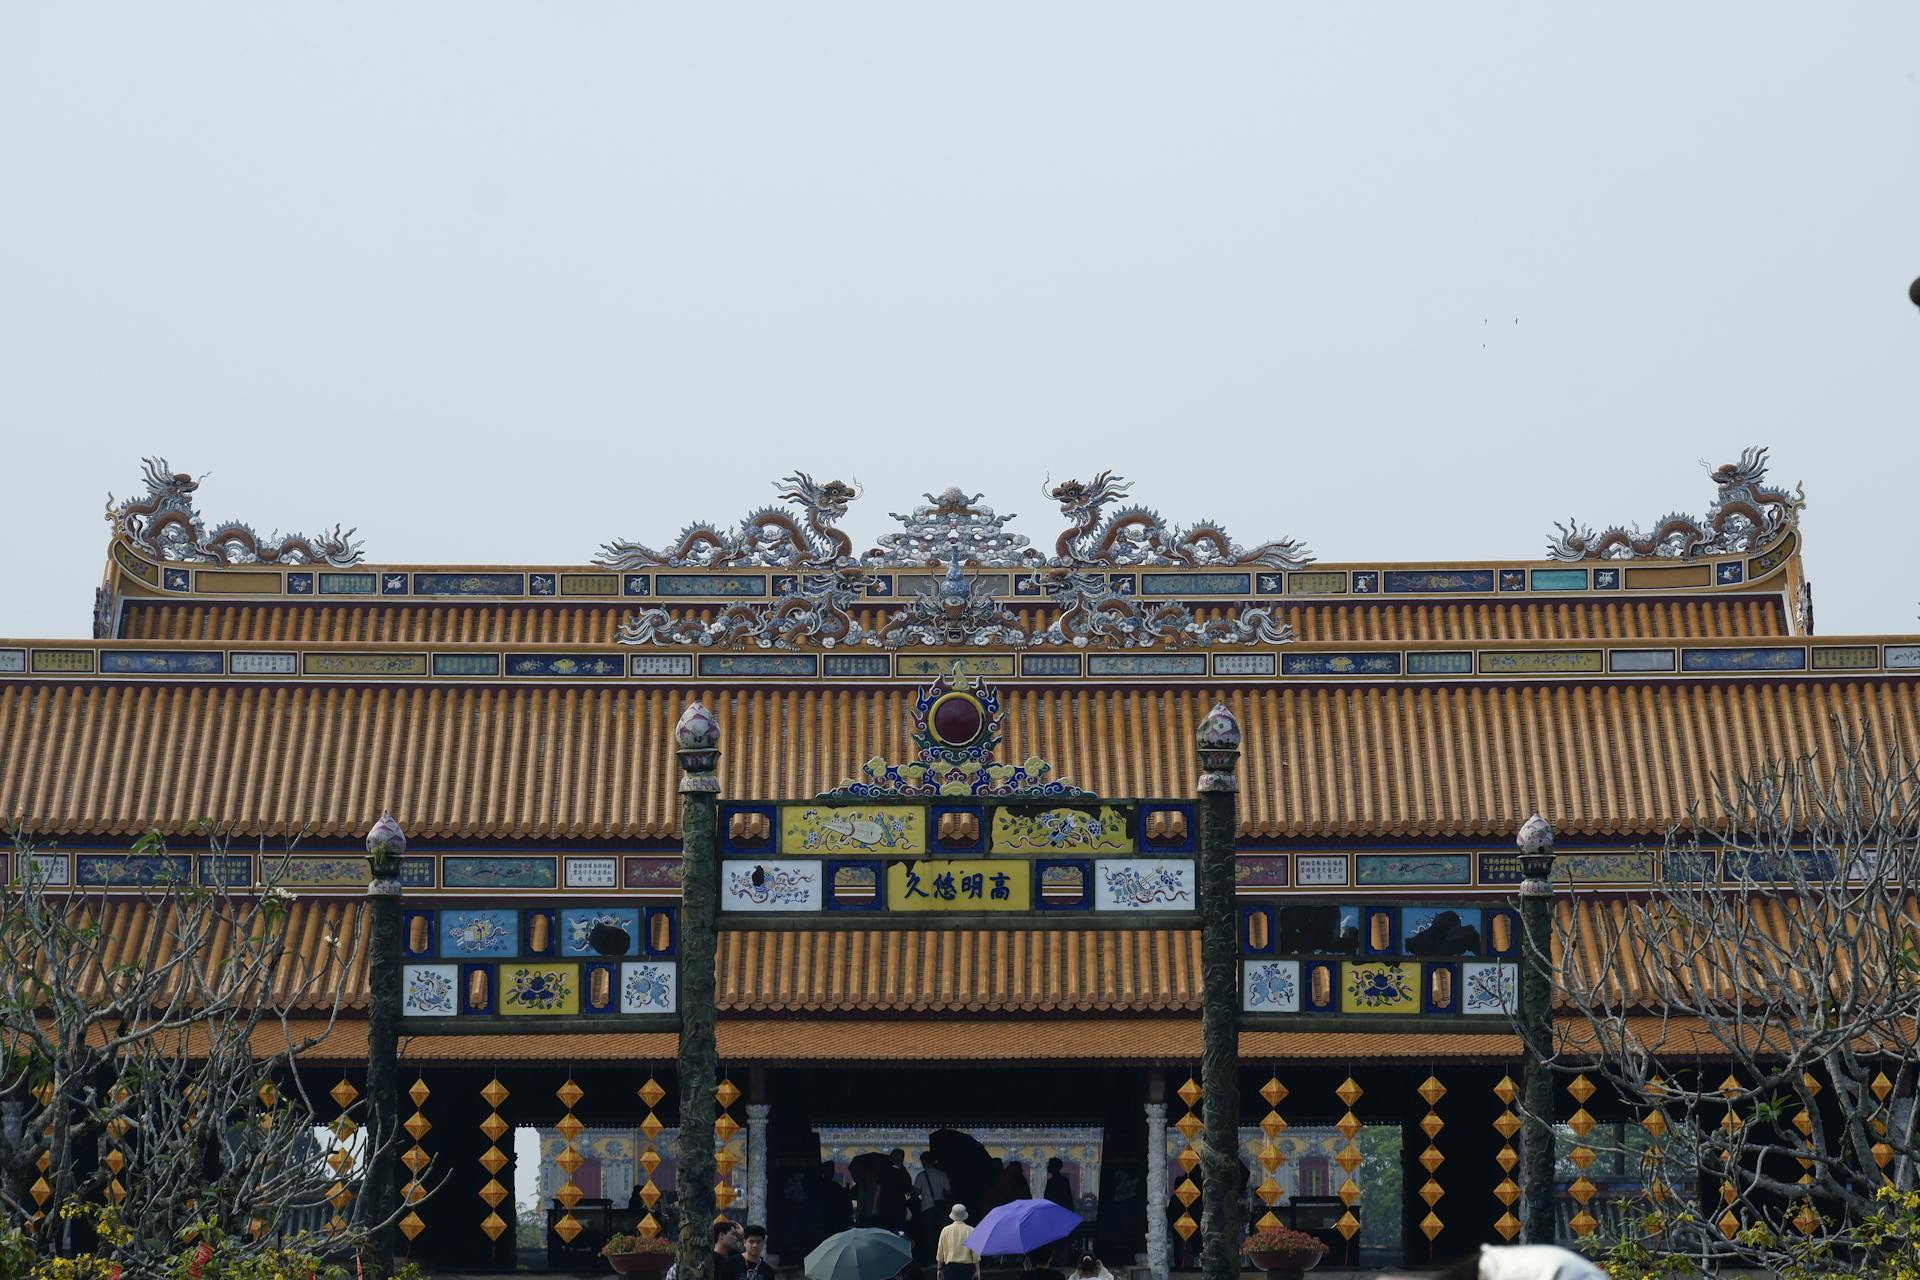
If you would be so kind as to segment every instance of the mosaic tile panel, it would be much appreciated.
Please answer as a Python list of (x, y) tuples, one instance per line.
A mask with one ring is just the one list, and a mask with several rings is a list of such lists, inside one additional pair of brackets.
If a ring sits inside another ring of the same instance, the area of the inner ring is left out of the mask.
[(679, 857), (629, 857), (622, 858), (622, 884), (626, 889), (677, 892), (681, 889), (682, 863)]
[(290, 652), (261, 653), (256, 652), (237, 652), (230, 655), (229, 662), (230, 672), (235, 675), (278, 675), (291, 676), (297, 673), (297, 659), (295, 654)]
[(1884, 666), (1889, 670), (1907, 670), (1920, 669), (1920, 645), (1885, 645), (1884, 650)]
[(224, 670), (224, 653), (217, 651), (184, 652), (180, 651), (135, 651), (108, 649), (100, 653), (100, 669), (103, 674), (218, 675)]
[(937, 677), (950, 673), (957, 665), (963, 674), (971, 676), (999, 677), (1014, 675), (1014, 655), (946, 654), (898, 654), (895, 659), (896, 674), (907, 677)]
[(505, 671), (511, 677), (570, 677), (613, 678), (623, 676), (626, 666), (624, 654), (597, 654), (513, 653), (506, 656)]
[(533, 963), (499, 966), (498, 975), (500, 1013), (505, 1016), (556, 1015), (576, 1015), (581, 1008), (580, 965), (571, 963)]
[(1611, 882), (1646, 882), (1653, 878), (1653, 853), (1643, 851), (1639, 852), (1573, 853), (1561, 852), (1555, 859), (1555, 880), (1567, 883)]
[(417, 595), (481, 596), (520, 596), (525, 594), (525, 576), (517, 573), (413, 573), (413, 593)]
[(1604, 670), (1603, 652), (1599, 650), (1541, 650), (1537, 651), (1494, 651), (1480, 653), (1480, 670), (1486, 674), (1579, 674), (1598, 673)]
[(559, 592), (562, 597), (613, 597), (621, 594), (620, 575), (614, 574), (569, 573), (560, 575)]
[(320, 595), (371, 595), (376, 593), (378, 584), (375, 574), (359, 572), (354, 573), (322, 572), (318, 574)]
[(0, 673), (23, 673), (26, 669), (26, 653), (24, 649), (13, 648), (11, 649), (0, 649)]
[(884, 654), (829, 654), (824, 657), (824, 675), (829, 678), (882, 678), (890, 675), (890, 659)]
[(824, 864), (817, 861), (791, 861), (726, 859), (721, 862), (720, 908), (723, 912), (818, 911), (823, 905)]
[(1587, 570), (1583, 568), (1566, 569), (1535, 569), (1531, 571), (1531, 583), (1533, 591), (1583, 591), (1587, 589)]
[(374, 653), (309, 652), (302, 655), (303, 673), (310, 675), (333, 676), (420, 676), (428, 673), (427, 655), (423, 653)]
[[(1318, 595), (1345, 594), (1348, 590), (1348, 578), (1345, 572), (1308, 571), (1286, 574), (1286, 593), (1290, 595)], [(1269, 575), (1261, 575), (1263, 579)]]
[(94, 655), (92, 650), (34, 649), (32, 653), (32, 671), (36, 673), (91, 673), (94, 668)]
[(519, 954), (519, 911), (510, 908), (464, 909), (442, 909), (438, 914), (439, 955), (450, 958), (469, 959), (485, 957), (511, 957)]
[(1091, 654), (1086, 658), (1089, 677), (1182, 676), (1204, 676), (1207, 672), (1207, 657), (1202, 654)]
[(622, 963), (620, 970), (620, 1012), (624, 1014), (672, 1014), (677, 1012), (677, 964), (673, 962), (641, 961)]
[(74, 859), (75, 884), (82, 887), (148, 886), (166, 883), (188, 884), (192, 879), (191, 859), (186, 855), (171, 854), (77, 853)]
[(1297, 884), (1301, 887), (1328, 886), (1343, 886), (1348, 884), (1348, 857), (1342, 854), (1320, 855), (1302, 855), (1294, 856), (1293, 869)]
[(1471, 593), (1495, 591), (1494, 573), (1489, 570), (1423, 570), (1419, 571), (1387, 571), (1384, 575), (1386, 592), (1398, 594)]
[(724, 597), (761, 596), (768, 593), (767, 577), (763, 574), (662, 574), (657, 577), (654, 585), (657, 595), (665, 597)]
[(1040, 809), (1023, 806), (1003, 806), (992, 809), (989, 850), (996, 853), (1065, 855), (1078, 853), (1097, 854), (1129, 853), (1135, 851), (1134, 814), (1129, 810), (1107, 805), (1088, 804)]
[(637, 677), (686, 677), (692, 674), (692, 655), (681, 654), (663, 655), (634, 654), (629, 656), (630, 674)]
[(1806, 669), (1806, 651), (1801, 647), (1756, 648), (1707, 648), (1682, 650), (1682, 670), (1692, 672), (1795, 671)]
[(500, 657), (496, 654), (433, 654), (432, 659), (432, 675), (437, 676), (462, 677), (497, 677), (500, 673)]
[(1082, 659), (1078, 654), (1022, 654), (1020, 661), (1020, 673), (1024, 676), (1047, 677), (1065, 677), (1081, 675)]
[(1349, 961), (1340, 964), (1340, 1010), (1349, 1014), (1403, 1014), (1420, 1012), (1421, 965), (1415, 962)]
[(1195, 863), (1187, 860), (1099, 859), (1094, 864), (1095, 909), (1101, 911), (1187, 911), (1195, 907)]
[(1675, 652), (1671, 649), (1655, 649), (1621, 650), (1616, 649), (1609, 652), (1609, 664), (1612, 671), (1620, 673), (1653, 672), (1672, 672), (1675, 668)]
[(1397, 653), (1359, 652), (1355, 653), (1289, 653), (1282, 655), (1282, 673), (1287, 676), (1367, 676), (1400, 674), (1402, 657)]
[(807, 654), (719, 654), (699, 656), (699, 674), (703, 677), (755, 676), (762, 677), (811, 677), (818, 673), (818, 656)]
[(1144, 595), (1187, 596), (1248, 594), (1251, 588), (1251, 579), (1247, 573), (1219, 573), (1141, 572), (1138, 591)]
[(1462, 1012), (1467, 1015), (1496, 1015), (1509, 1016), (1518, 1009), (1518, 965), (1495, 962), (1471, 962), (1461, 964)]
[(972, 859), (942, 859), (910, 862), (890, 862), (886, 867), (886, 901), (888, 910), (908, 912), (959, 912), (1026, 911), (1031, 908), (1031, 870), (1026, 865), (1008, 860)]
[(1879, 653), (1875, 645), (1859, 646), (1815, 646), (1811, 652), (1811, 666), (1817, 670), (1847, 670), (1872, 669), (1878, 666)]
[(615, 856), (593, 856), (589, 857), (567, 857), (563, 859), (563, 873), (565, 885), (568, 889), (591, 888), (614, 888), (619, 886), (619, 858)]
[(1466, 854), (1355, 854), (1355, 883), (1361, 885), (1447, 884), (1471, 884), (1470, 857)]
[(253, 883), (253, 860), (251, 855), (213, 854), (201, 854), (198, 859), (198, 875), (201, 884), (235, 887), (251, 887)]
[(442, 861), (443, 883), (446, 888), (549, 889), (557, 887), (557, 856), (462, 856), (448, 855)]
[(1407, 655), (1407, 674), (1412, 675), (1441, 675), (1472, 674), (1474, 667), (1474, 654), (1464, 651), (1443, 652), (1412, 652)]
[[(1288, 858), (1284, 855), (1254, 855), (1240, 854), (1235, 861), (1235, 888), (1248, 889), (1286, 887), (1290, 882)], [(1341, 861), (1342, 881), (1344, 883), (1344, 860)]]
[(926, 810), (923, 806), (794, 804), (779, 807), (780, 850), (788, 854), (802, 853), (823, 854), (884, 852), (894, 854), (924, 853), (927, 849)]
[(640, 955), (642, 934), (639, 907), (606, 906), (602, 907), (571, 907), (561, 909), (559, 927), (559, 951), (563, 956), (596, 957), (600, 955), (590, 942), (595, 926), (610, 925), (625, 931), (630, 945), (622, 954), (633, 956)]
[(1242, 1010), (1249, 1013), (1294, 1013), (1300, 1010), (1300, 963), (1296, 960), (1249, 960), (1242, 964)]
[(1218, 654), (1213, 657), (1214, 674), (1222, 676), (1270, 676), (1276, 673), (1276, 655), (1269, 653), (1257, 654)]
[(449, 1017), (457, 1015), (458, 964), (409, 964), (403, 966), (403, 998), (402, 1015), (413, 1017)]

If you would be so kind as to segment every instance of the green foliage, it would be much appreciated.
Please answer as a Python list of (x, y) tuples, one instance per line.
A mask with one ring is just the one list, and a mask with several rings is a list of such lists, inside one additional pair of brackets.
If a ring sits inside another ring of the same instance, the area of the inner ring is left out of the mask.
[[(1611, 1280), (1668, 1280), (1699, 1275), (1700, 1269), (1695, 1259), (1687, 1255), (1664, 1252), (1656, 1247), (1660, 1237), (1672, 1220), (1658, 1212), (1648, 1212), (1636, 1225), (1637, 1231), (1609, 1242), (1605, 1248), (1594, 1253), (1594, 1260), (1602, 1266)], [(1678, 1215), (1689, 1222), (1692, 1215)]]

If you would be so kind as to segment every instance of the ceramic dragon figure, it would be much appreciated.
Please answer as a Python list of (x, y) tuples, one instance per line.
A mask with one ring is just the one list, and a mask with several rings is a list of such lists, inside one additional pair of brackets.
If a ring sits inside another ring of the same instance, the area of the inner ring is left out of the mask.
[(835, 525), (846, 516), (850, 503), (862, 495), (861, 487), (834, 480), (819, 484), (803, 471), (782, 479), (779, 498), (799, 503), (803, 511), (797, 516), (789, 509), (767, 506), (748, 515), (737, 531), (727, 532), (705, 521), (687, 525), (668, 549), (660, 551), (636, 542), (618, 540), (605, 544), (594, 563), (619, 570), (653, 567), (719, 567), (749, 565), (823, 568), (852, 561), (851, 539)]
[(124, 501), (115, 507), (110, 496), (107, 517), (133, 544), (166, 560), (218, 564), (326, 564), (345, 568), (361, 560), (360, 543), (353, 541), (354, 529), (342, 530), (337, 524), (331, 532), (311, 539), (298, 534), (264, 540), (247, 524), (231, 520), (208, 529), (192, 501), (200, 482), (187, 473), (173, 473), (164, 457), (143, 458), (147, 495)]
[(690, 646), (705, 648), (801, 648), (813, 643), (827, 648), (872, 641), (850, 614), (854, 600), (866, 581), (865, 574), (841, 571), (827, 574), (807, 575), (796, 592), (770, 605), (739, 603), (724, 608), (709, 620), (689, 611), (676, 617), (665, 608), (653, 607), (631, 616), (616, 630), (616, 642), (627, 645), (667, 647)]
[(1305, 548), (1288, 538), (1247, 549), (1234, 542), (1217, 522), (1203, 520), (1182, 529), (1170, 529), (1156, 511), (1140, 506), (1125, 506), (1102, 518), (1103, 507), (1128, 493), (1131, 482), (1104, 470), (1089, 484), (1073, 479), (1043, 491), (1074, 524), (1059, 535), (1051, 563), (1057, 566), (1118, 566), (1151, 565), (1184, 566), (1259, 565), (1272, 568), (1297, 569), (1313, 562)]
[(1643, 535), (1638, 527), (1612, 526), (1598, 534), (1572, 520), (1556, 526), (1557, 533), (1548, 543), (1548, 554), (1559, 561), (1648, 557), (1683, 558), (1750, 551), (1767, 545), (1796, 524), (1805, 503), (1803, 485), (1791, 492), (1765, 484), (1767, 449), (1749, 446), (1737, 463), (1724, 464), (1710, 472), (1717, 487), (1716, 499), (1702, 520), (1683, 513), (1671, 513), (1657, 522), (1650, 533)]
[(1172, 649), (1226, 645), (1288, 644), (1297, 638), (1292, 626), (1277, 619), (1266, 609), (1244, 605), (1234, 617), (1201, 621), (1188, 607), (1171, 600), (1149, 601), (1113, 591), (1103, 575), (1070, 573), (1045, 585), (1060, 611), (1049, 627), (1033, 636), (1034, 644), (1105, 648), (1151, 648), (1157, 645)]

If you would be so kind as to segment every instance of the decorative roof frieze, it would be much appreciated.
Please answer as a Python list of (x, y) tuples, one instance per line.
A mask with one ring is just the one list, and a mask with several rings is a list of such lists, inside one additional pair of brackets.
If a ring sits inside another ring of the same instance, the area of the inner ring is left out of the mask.
[(345, 568), (362, 560), (361, 543), (352, 540), (355, 529), (342, 530), (337, 523), (330, 532), (311, 539), (299, 534), (259, 536), (250, 525), (233, 520), (207, 528), (192, 499), (205, 475), (197, 479), (186, 473), (173, 473), (164, 457), (143, 458), (146, 496), (129, 499), (115, 506), (109, 494), (106, 518), (131, 544), (164, 560), (226, 565), (247, 564), (324, 564)]
[(1737, 463), (1724, 464), (1710, 472), (1718, 493), (1702, 519), (1678, 512), (1665, 515), (1646, 535), (1636, 526), (1613, 525), (1599, 533), (1573, 520), (1556, 525), (1557, 535), (1548, 541), (1548, 555), (1557, 560), (1653, 558), (1692, 558), (1753, 551), (1769, 545), (1797, 524), (1805, 502), (1803, 484), (1791, 492), (1765, 484), (1767, 448), (1748, 447)]

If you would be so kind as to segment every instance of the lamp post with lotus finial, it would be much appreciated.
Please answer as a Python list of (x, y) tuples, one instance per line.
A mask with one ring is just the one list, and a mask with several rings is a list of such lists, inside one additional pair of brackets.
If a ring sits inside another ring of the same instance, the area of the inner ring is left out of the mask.
[(681, 1022), (679, 1065), (680, 1135), (676, 1183), (681, 1211), (676, 1273), (680, 1280), (712, 1280), (712, 1239), (707, 1227), (715, 1214), (715, 1148), (717, 1053), (715, 1033), (715, 965), (718, 880), (717, 825), (719, 726), (713, 715), (698, 700), (688, 706), (675, 726), (675, 747), (682, 773), (679, 785), (682, 805), (683, 853), (678, 1000)]
[(1553, 1054), (1551, 884), (1556, 853), (1553, 827), (1537, 813), (1524, 822), (1516, 838), (1521, 872), (1520, 902), (1524, 937), (1520, 979), (1519, 1021), (1526, 1052), (1523, 1088), (1525, 1119), (1522, 1148), (1523, 1231), (1527, 1243), (1552, 1244), (1555, 1234), (1553, 1191), (1555, 1170), (1554, 1093), (1549, 1060)]
[(368, 945), (368, 1129), (363, 1211), (371, 1230), (362, 1251), (362, 1270), (375, 1280), (384, 1280), (393, 1273), (395, 1223), (398, 1207), (398, 1172), (396, 1132), (399, 1112), (398, 1067), (398, 1037), (402, 1000), (400, 860), (407, 847), (406, 835), (390, 813), (384, 812), (367, 834), (369, 940)]
[(1201, 1269), (1204, 1280), (1235, 1280), (1239, 1277), (1244, 1213), (1239, 1165), (1238, 1004), (1239, 990), (1234, 909), (1236, 834), (1237, 767), (1242, 743), (1242, 727), (1228, 707), (1217, 703), (1199, 725), (1195, 741), (1202, 770), (1197, 783), (1198, 857), (1202, 977), (1202, 1113), (1204, 1137), (1201, 1158), (1203, 1204)]

